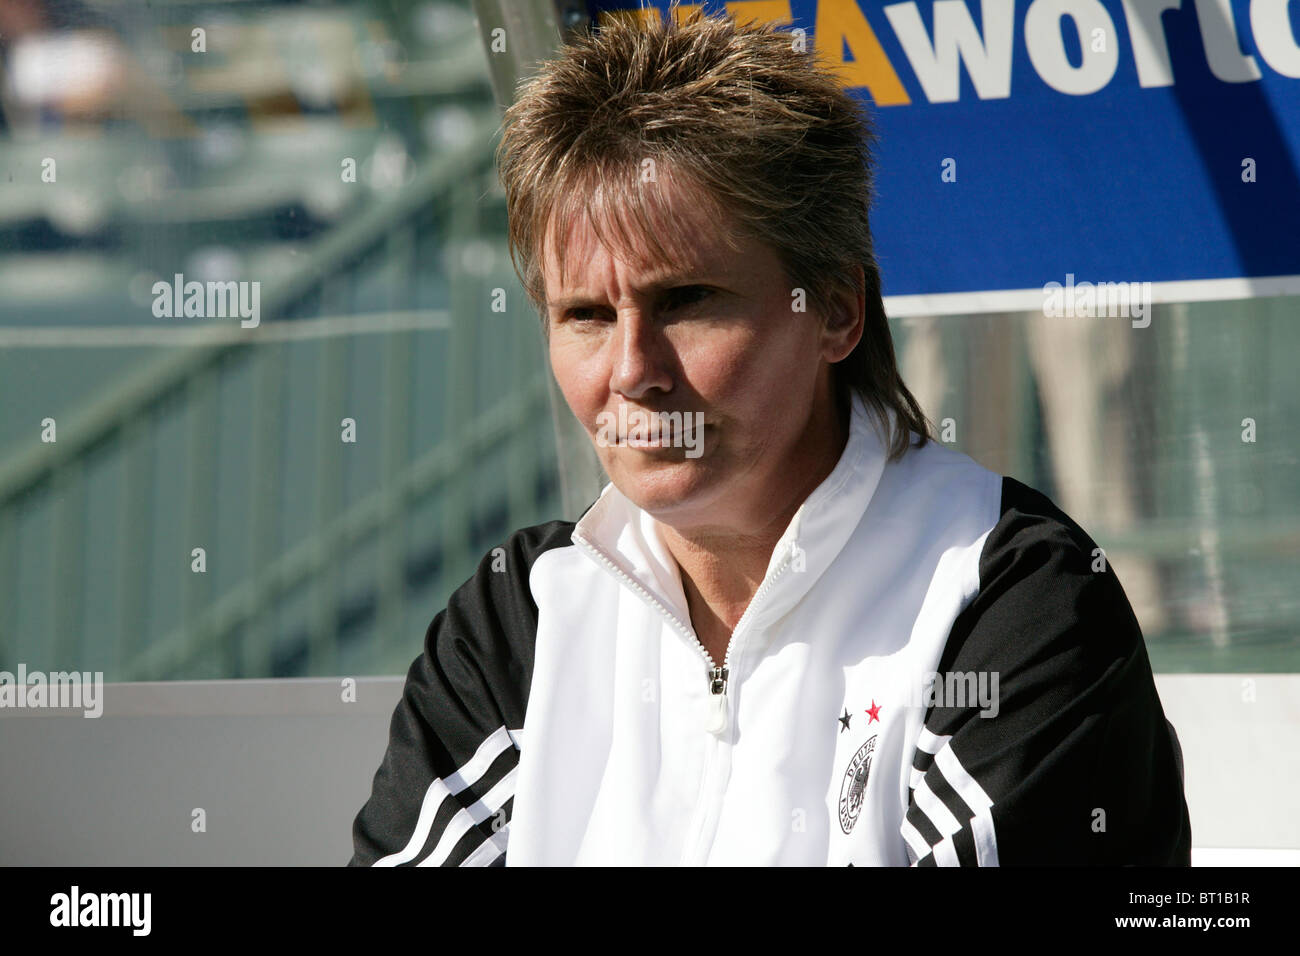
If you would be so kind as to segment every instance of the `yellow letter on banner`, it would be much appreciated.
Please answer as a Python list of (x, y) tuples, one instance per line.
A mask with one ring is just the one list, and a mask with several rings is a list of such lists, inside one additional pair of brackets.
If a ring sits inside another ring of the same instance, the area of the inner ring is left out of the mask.
[(773, 23), (784, 25), (792, 23), (793, 19), (788, 0), (736, 0), (726, 3), (727, 13), (739, 24), (753, 21), (760, 24)]
[(597, 23), (603, 22), (607, 19), (629, 21), (636, 25), (648, 26), (653, 19), (662, 19), (661, 11), (651, 7), (612, 10), (604, 10), (598, 11)]
[[(822, 63), (836, 72), (846, 87), (867, 87), (875, 104), (883, 106), (910, 104), (910, 99), (870, 25), (855, 0), (821, 0), (816, 7), (815, 40), (817, 56)], [(855, 58), (852, 62), (844, 60), (843, 49), (846, 40)]]

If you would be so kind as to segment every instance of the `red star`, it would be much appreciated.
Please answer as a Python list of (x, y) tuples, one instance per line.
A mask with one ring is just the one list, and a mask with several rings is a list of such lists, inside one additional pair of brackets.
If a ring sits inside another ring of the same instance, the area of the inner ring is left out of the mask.
[(869, 722), (878, 721), (879, 719), (878, 715), (881, 708), (881, 705), (876, 704), (873, 698), (871, 707), (865, 710), (869, 718)]

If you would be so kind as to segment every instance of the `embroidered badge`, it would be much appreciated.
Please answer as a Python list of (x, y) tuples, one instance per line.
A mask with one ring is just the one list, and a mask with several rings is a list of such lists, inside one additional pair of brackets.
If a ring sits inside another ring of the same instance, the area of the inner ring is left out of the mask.
[(846, 835), (850, 833), (858, 819), (865, 797), (872, 757), (877, 739), (874, 734), (859, 749), (850, 762), (843, 777), (839, 802), (839, 821), (842, 830)]

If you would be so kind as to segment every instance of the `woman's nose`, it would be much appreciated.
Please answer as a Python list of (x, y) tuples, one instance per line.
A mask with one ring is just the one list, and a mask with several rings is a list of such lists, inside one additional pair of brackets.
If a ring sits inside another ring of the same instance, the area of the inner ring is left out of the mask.
[(669, 348), (662, 331), (654, 322), (639, 311), (628, 310), (618, 316), (611, 346), (612, 363), (610, 389), (630, 399), (638, 399), (654, 389), (669, 391), (673, 384), (670, 372)]

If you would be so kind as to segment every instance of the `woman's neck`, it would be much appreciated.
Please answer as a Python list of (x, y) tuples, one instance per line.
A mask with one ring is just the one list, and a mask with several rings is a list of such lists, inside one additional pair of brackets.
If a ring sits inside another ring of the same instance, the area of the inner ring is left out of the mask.
[(835, 413), (822, 452), (809, 458), (817, 463), (781, 507), (768, 511), (761, 522), (753, 522), (744, 528), (717, 527), (682, 529), (656, 522), (664, 545), (678, 565), (693, 628), (717, 665), (723, 660), (729, 638), (763, 580), (776, 545), (805, 500), (832, 472), (846, 448), (849, 427), (843, 416)]

